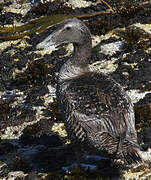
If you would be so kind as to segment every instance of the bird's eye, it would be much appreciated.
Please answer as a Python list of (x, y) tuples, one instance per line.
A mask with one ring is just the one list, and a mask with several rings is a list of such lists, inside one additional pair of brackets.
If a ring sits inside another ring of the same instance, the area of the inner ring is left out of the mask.
[(70, 30), (72, 28), (68, 26), (67, 25), (66, 30)]

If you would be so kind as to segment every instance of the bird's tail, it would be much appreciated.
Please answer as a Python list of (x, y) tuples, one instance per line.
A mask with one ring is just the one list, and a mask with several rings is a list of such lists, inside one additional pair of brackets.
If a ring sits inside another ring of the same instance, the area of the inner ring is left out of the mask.
[[(111, 155), (111, 158), (120, 159), (126, 164), (129, 165), (133, 164), (137, 164), (148, 161), (151, 162), (151, 153), (141, 150), (141, 149), (138, 143), (137, 142), (137, 138), (134, 136), (133, 140), (132, 138), (125, 137), (125, 135), (121, 136), (120, 138), (116, 138), (110, 135), (109, 133), (104, 132), (100, 134), (98, 134), (98, 140), (100, 141), (96, 141), (95, 144), (99, 144), (99, 149), (97, 145), (98, 150), (104, 150), (109, 155)], [(97, 139), (97, 135), (95, 138)]]
[(151, 154), (149, 152), (141, 150), (140, 146), (135, 142), (131, 141), (133, 140), (128, 141), (130, 140), (125, 140), (122, 146), (120, 151), (117, 152), (117, 157), (118, 157), (123, 160), (126, 164), (131, 165), (129, 164), (134, 164), (134, 163), (136, 164), (144, 162), (149, 161), (151, 162)]
[(138, 147), (134, 147), (134, 145), (130, 145), (125, 148), (127, 149), (121, 148), (123, 149), (119, 152), (117, 152), (116, 157), (119, 158), (127, 164), (129, 165), (132, 164), (137, 163), (135, 164), (143, 162), (143, 160), (141, 156), (140, 157), (141, 152), (140, 154), (140, 149)]

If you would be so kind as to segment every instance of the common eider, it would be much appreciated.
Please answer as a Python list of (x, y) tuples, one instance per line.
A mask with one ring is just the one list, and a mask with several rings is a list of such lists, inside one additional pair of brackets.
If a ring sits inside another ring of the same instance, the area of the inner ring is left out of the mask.
[(101, 155), (102, 153), (107, 155), (123, 159), (127, 163), (138, 162), (144, 160), (144, 156), (137, 141), (137, 135), (135, 127), (135, 120), (132, 102), (122, 87), (109, 76), (89, 67), (89, 61), (91, 57), (92, 41), (90, 32), (87, 26), (80, 20), (74, 18), (72, 19), (65, 20), (58, 25), (57, 29), (42, 42), (37, 45), (37, 48), (44, 48), (55, 44), (56, 46), (67, 43), (73, 43), (74, 48), (72, 58), (66, 61), (60, 69), (56, 93), (62, 115), (65, 121), (66, 130), (69, 138), (74, 149), (78, 152)]

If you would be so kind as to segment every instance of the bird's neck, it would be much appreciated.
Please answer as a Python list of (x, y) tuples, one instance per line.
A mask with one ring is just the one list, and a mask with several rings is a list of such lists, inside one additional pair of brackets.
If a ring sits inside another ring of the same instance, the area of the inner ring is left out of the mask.
[(91, 48), (92, 50), (91, 39), (89, 42), (87, 39), (87, 43), (83, 44), (72, 44), (74, 45), (74, 49), (72, 58), (65, 62), (61, 69), (59, 73), (59, 82), (60, 82), (72, 79), (89, 71), (89, 62), (91, 55)]
[(83, 68), (86, 66), (88, 66), (90, 58), (91, 58), (91, 52), (92, 46), (90, 42), (88, 42), (84, 44), (74, 44), (74, 49), (72, 61), (73, 65), (78, 67)]

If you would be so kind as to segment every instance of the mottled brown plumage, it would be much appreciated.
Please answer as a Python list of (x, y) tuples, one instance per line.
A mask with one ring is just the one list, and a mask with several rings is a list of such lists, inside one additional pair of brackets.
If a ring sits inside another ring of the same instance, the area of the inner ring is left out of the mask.
[(79, 19), (68, 19), (59, 24), (57, 30), (53, 33), (41, 43), (40, 43), (37, 48), (46, 47), (53, 44), (58, 45), (65, 43), (73, 43), (74, 49), (73, 55), (62, 67), (59, 73), (59, 77), (57, 89), (57, 97), (63, 117), (64, 118), (67, 132), (72, 144), (75, 149), (81, 152), (87, 152), (93, 154), (101, 154), (102, 152), (108, 154), (114, 154), (129, 163), (142, 160), (141, 153), (137, 140), (137, 136), (135, 128), (135, 122), (133, 106), (130, 99), (121, 86), (108, 76), (94, 69), (89, 68), (88, 62), (91, 56), (92, 43), (90, 31)]

